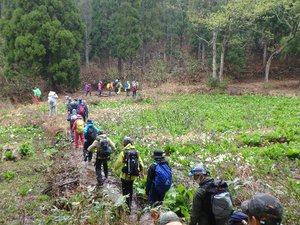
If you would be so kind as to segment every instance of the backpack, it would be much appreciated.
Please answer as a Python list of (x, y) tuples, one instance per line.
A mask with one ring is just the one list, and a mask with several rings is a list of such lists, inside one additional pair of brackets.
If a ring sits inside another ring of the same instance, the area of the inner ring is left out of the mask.
[(136, 91), (137, 89), (137, 84), (135, 83), (131, 86), (133, 87), (133, 91)]
[(139, 176), (139, 169), (140, 165), (139, 161), (139, 157), (138, 153), (136, 149), (131, 149), (129, 150), (125, 150), (124, 152), (124, 156), (123, 161), (125, 165), (124, 166), (121, 171), (129, 176)]
[(155, 190), (162, 194), (164, 194), (170, 189), (172, 182), (172, 173), (170, 167), (165, 163), (160, 164), (158, 163), (153, 163), (156, 165), (155, 169), (155, 173), (154, 184)]
[(77, 119), (76, 126), (76, 132), (80, 134), (83, 133), (84, 127), (84, 121), (80, 119), (78, 121)]
[(210, 195), (210, 199), (211, 209), (213, 215), (216, 221), (221, 220), (228, 219), (231, 214), (233, 210), (233, 206), (230, 193), (228, 188), (228, 184), (222, 180), (218, 180), (210, 183), (206, 190)]
[(98, 140), (97, 153), (97, 158), (108, 158), (110, 156), (111, 152), (111, 148), (108, 141), (106, 137), (102, 138), (100, 138), (99, 142)]
[(55, 100), (52, 98), (51, 97), (48, 101), (48, 102), (52, 108), (53, 107), (55, 106)]
[(96, 131), (93, 126), (90, 126), (87, 130), (87, 142), (89, 143), (93, 142), (96, 138), (97, 134), (96, 135)]
[(84, 105), (80, 105), (79, 107), (78, 114), (82, 115), (83, 117), (85, 113), (85, 106)]

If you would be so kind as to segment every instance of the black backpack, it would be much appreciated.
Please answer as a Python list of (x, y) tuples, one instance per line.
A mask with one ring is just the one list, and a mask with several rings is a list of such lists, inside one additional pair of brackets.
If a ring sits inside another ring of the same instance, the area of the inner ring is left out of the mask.
[(125, 150), (124, 152), (124, 156), (123, 161), (125, 165), (124, 166), (122, 169), (122, 172), (130, 176), (139, 176), (139, 168), (140, 166), (139, 157), (138, 153), (136, 149), (131, 149), (129, 150)]
[(110, 156), (111, 152), (111, 148), (108, 141), (106, 137), (102, 138), (100, 138), (99, 142), (98, 140), (97, 154), (97, 158), (108, 158)]
[(96, 135), (96, 131), (93, 126), (90, 126), (87, 130), (87, 141), (88, 143), (92, 143), (96, 138), (97, 134)]

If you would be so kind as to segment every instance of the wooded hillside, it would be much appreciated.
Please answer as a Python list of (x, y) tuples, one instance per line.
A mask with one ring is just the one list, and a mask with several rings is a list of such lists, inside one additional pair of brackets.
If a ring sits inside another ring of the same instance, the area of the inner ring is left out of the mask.
[(223, 82), (225, 76), (246, 77), (252, 74), (261, 76), (267, 83), (272, 72), (272, 61), (276, 57), (276, 68), (273, 75), (282, 79), (287, 75), (298, 74), (300, 49), (299, 17), (300, 3), (295, 0), (263, 0), (259, 1), (245, 0), (130, 0), (58, 0), (54, 1), (42, 0), (1, 0), (1, 72), (5, 77), (4, 82), (15, 85), (14, 89), (21, 90), (25, 86), (39, 84), (41, 79), (47, 82), (47, 86), (56, 89), (72, 89), (80, 87), (80, 62), (82, 77), (94, 83), (103, 78), (109, 79), (122, 78), (145, 80), (159, 82), (178, 77), (197, 81), (202, 73), (211, 76), (210, 83)]

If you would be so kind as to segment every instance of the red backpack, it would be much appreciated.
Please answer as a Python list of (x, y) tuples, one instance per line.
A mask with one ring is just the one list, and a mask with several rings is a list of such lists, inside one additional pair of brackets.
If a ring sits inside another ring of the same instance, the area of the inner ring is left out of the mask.
[(85, 106), (84, 105), (80, 105), (79, 107), (78, 114), (82, 115), (83, 117), (85, 113)]

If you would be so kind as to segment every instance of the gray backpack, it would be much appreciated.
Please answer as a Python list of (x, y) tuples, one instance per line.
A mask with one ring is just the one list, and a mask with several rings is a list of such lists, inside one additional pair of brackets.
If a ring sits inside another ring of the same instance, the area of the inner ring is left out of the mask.
[(221, 220), (225, 220), (229, 219), (230, 216), (233, 211), (233, 206), (231, 196), (228, 188), (228, 184), (225, 182), (221, 180), (217, 181), (215, 181), (211, 183), (207, 189), (211, 196), (210, 201), (211, 199), (211, 207), (212, 213), (216, 221)]

